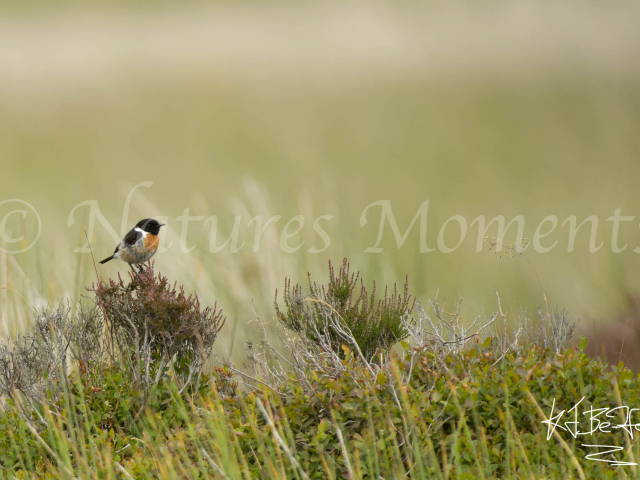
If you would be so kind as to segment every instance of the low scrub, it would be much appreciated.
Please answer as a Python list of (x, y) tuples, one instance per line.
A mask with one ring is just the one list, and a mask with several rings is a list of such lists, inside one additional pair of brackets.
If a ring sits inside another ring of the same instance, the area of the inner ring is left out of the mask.
[(376, 298), (376, 286), (374, 281), (371, 293), (368, 292), (358, 273), (350, 273), (350, 266), (345, 257), (337, 275), (329, 261), (329, 280), (327, 286), (319, 285), (308, 278), (308, 292), (300, 284), (291, 288), (290, 280), (286, 279), (283, 293), (284, 309), (279, 308), (276, 294), (275, 307), (277, 316), (284, 326), (309, 339), (326, 350), (329, 349), (342, 356), (342, 346), (346, 344), (358, 350), (368, 362), (372, 362), (377, 353), (385, 354), (392, 345), (406, 338), (409, 334), (401, 320), (412, 311), (415, 302), (408, 293), (409, 288), (407, 279), (402, 293), (398, 293), (396, 285), (390, 295), (386, 286), (382, 298)]
[(102, 311), (107, 334), (107, 346), (118, 356), (117, 361), (124, 363), (130, 371), (134, 380), (145, 389), (157, 381), (168, 366), (183, 390), (195, 379), (199, 380), (204, 365), (210, 356), (217, 336), (226, 320), (216, 306), (201, 308), (197, 294), (186, 295), (182, 286), (171, 285), (166, 277), (155, 273), (151, 263), (142, 273), (128, 273), (130, 280), (126, 285), (120, 275), (117, 281), (109, 280), (108, 284), (102, 282), (89, 289), (95, 296), (95, 304)]
[[(229, 363), (206, 372), (201, 365), (224, 320), (216, 309), (201, 309), (196, 299), (152, 272), (94, 287), (96, 307), (71, 314), (70, 308), (41, 313), (33, 333), (0, 347), (0, 381), (4, 396), (0, 419), (0, 478), (222, 478), (376, 479), (383, 478), (615, 478), (636, 476), (632, 458), (640, 458), (640, 452), (631, 432), (622, 428), (596, 429), (589, 437), (574, 439), (566, 429), (570, 408), (579, 403), (580, 412), (640, 403), (640, 383), (622, 364), (610, 371), (599, 361), (584, 356), (585, 341), (570, 349), (559, 345), (569, 339), (574, 324), (564, 313), (538, 317), (547, 327), (528, 319), (507, 334), (502, 310), (463, 326), (457, 310), (447, 313), (437, 298), (430, 302), (432, 314), (410, 299), (406, 290), (374, 304), (366, 295), (364, 304), (353, 295), (357, 285), (346, 263), (336, 276), (331, 269), (328, 287), (313, 286), (307, 297), (298, 288), (287, 294), (275, 337), (266, 333), (263, 341), (248, 346), (246, 368), (240, 369)], [(367, 343), (368, 334), (350, 326), (371, 318), (396, 331), (389, 339)], [(588, 445), (621, 447), (606, 458), (612, 465), (586, 458), (599, 451)], [(551, 438), (545, 420), (563, 410), (565, 415)], [(300, 326), (319, 321), (327, 328), (317, 337), (315, 328), (294, 328), (290, 322), (295, 314)], [(552, 342), (547, 332), (563, 334)], [(400, 318), (384, 320), (391, 311)]]
[[(98, 478), (286, 478), (563, 478), (583, 475), (587, 478), (620, 478), (623, 470), (632, 477), (631, 466), (611, 467), (585, 458), (595, 452), (559, 429), (568, 447), (564, 450), (555, 438), (546, 440), (547, 426), (542, 423), (551, 414), (555, 399), (555, 411), (568, 410), (581, 401), (581, 408), (614, 408), (612, 392), (618, 390), (626, 405), (640, 403), (640, 384), (628, 369), (609, 371), (598, 361), (587, 358), (580, 350), (568, 349), (561, 354), (529, 344), (525, 356), (506, 355), (497, 362), (495, 341), (490, 339), (459, 354), (436, 359), (431, 353), (390, 358), (390, 376), (380, 371), (374, 377), (349, 349), (345, 350), (345, 374), (337, 380), (318, 374), (312, 384), (311, 396), (292, 378), (277, 391), (266, 387), (246, 392), (234, 386), (232, 373), (222, 367), (209, 378), (213, 380), (193, 395), (178, 394), (178, 386), (169, 380), (159, 385), (167, 395), (135, 420), (132, 401), (139, 393), (122, 371), (105, 371), (99, 384), (90, 376), (70, 375), (71, 393), (52, 408), (27, 417), (9, 401), (0, 416), (0, 469), (2, 475)], [(630, 451), (622, 428), (607, 433), (597, 432), (587, 443), (624, 447), (615, 457), (626, 462), (640, 451), (634, 443)], [(578, 474), (573, 460), (581, 467)]]

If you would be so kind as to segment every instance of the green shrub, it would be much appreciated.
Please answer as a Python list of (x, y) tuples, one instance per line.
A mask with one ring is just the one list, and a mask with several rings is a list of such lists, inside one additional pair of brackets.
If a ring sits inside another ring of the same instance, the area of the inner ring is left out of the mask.
[[(614, 455), (618, 460), (629, 461), (625, 432), (620, 428), (575, 439), (561, 427), (574, 419), (570, 409), (579, 402), (580, 431), (589, 430), (588, 416), (581, 414), (591, 408), (616, 408), (619, 404), (614, 392), (618, 387), (623, 404), (633, 407), (640, 403), (640, 383), (633, 373), (621, 365), (610, 372), (601, 362), (584, 356), (584, 341), (580, 348), (566, 350), (561, 354), (528, 343), (519, 356), (508, 354), (497, 363), (499, 350), (496, 339), (488, 338), (483, 344), (477, 344), (460, 354), (437, 358), (431, 353), (423, 353), (412, 360), (410, 356), (392, 358), (391, 373), (380, 372), (372, 378), (365, 367), (347, 350), (345, 357), (346, 372), (339, 380), (317, 373), (309, 396), (293, 377), (281, 396), (268, 389), (224, 401), (228, 417), (239, 437), (243, 452), (258, 451), (273, 440), (255, 404), (258, 395), (268, 407), (298, 461), (311, 478), (349, 478), (349, 468), (357, 472), (355, 478), (478, 478), (568, 478), (576, 474), (571, 458), (554, 437), (547, 440), (547, 428), (538, 412), (538, 405), (548, 418), (555, 400), (554, 414), (566, 410), (557, 430), (569, 446), (588, 478), (621, 478), (623, 468), (588, 460), (585, 455), (599, 451), (581, 444), (623, 446), (625, 450)], [(253, 477), (261, 476), (261, 463), (249, 454), (245, 456)], [(349, 464), (344, 455), (338, 427), (349, 455)], [(617, 414), (606, 421), (622, 424)], [(287, 475), (293, 476), (296, 469), (292, 467)], [(638, 455), (637, 445), (631, 454)], [(254, 422), (262, 427), (256, 431)]]
[[(640, 404), (640, 383), (632, 372), (619, 366), (610, 371), (597, 360), (586, 358), (582, 349), (567, 349), (561, 354), (529, 344), (520, 356), (507, 355), (496, 364), (496, 340), (489, 339), (458, 354), (436, 359), (432, 353), (422, 353), (412, 361), (410, 355), (391, 358), (389, 371), (370, 376), (368, 369), (347, 349), (343, 361), (347, 372), (337, 380), (316, 372), (311, 396), (292, 377), (287, 387), (275, 392), (267, 388), (242, 393), (233, 391), (230, 372), (221, 369), (214, 374), (223, 384), (218, 388), (202, 388), (197, 396), (177, 395), (177, 385), (163, 385), (164, 395), (153, 402), (145, 415), (133, 419), (140, 396), (121, 370), (106, 371), (98, 385), (91, 376), (71, 376), (72, 394), (52, 408), (53, 415), (41, 410), (45, 423), (39, 422), (35, 414), (29, 419), (41, 438), (29, 432), (24, 416), (9, 403), (0, 414), (0, 477), (29, 472), (42, 477), (69, 469), (79, 477), (105, 478), (104, 468), (113, 469), (112, 477), (120, 473), (116, 462), (135, 478), (226, 478), (263, 478), (339, 478), (369, 479), (388, 478), (571, 478), (575, 476), (574, 457), (587, 478), (619, 478), (631, 475), (631, 466), (615, 467), (586, 459), (586, 455), (597, 451), (582, 444), (625, 447), (612, 456), (625, 462), (640, 454), (637, 443), (628, 444), (623, 428), (575, 439), (558, 428), (571, 453), (560, 446), (556, 438), (547, 439), (547, 429), (539, 412), (548, 417), (555, 399), (555, 414), (579, 403), (580, 430), (589, 429), (588, 419), (580, 414), (589, 409), (618, 407), (617, 388), (623, 405)], [(573, 420), (572, 411), (560, 419), (560, 425)], [(436, 370), (436, 362), (443, 362), (446, 367)], [(615, 416), (605, 420), (622, 424)]]
[[(150, 269), (126, 285), (121, 281), (93, 288), (110, 320), (110, 335), (101, 335), (102, 312), (93, 309), (71, 318), (68, 308), (41, 313), (35, 329), (12, 348), (0, 343), (0, 377), (6, 396), (0, 409), (0, 478), (179, 478), (192, 479), (307, 478), (311, 479), (448, 478), (572, 478), (617, 478), (634, 476), (633, 465), (609, 465), (587, 459), (597, 445), (623, 448), (605, 458), (629, 463), (640, 456), (636, 424), (627, 424), (628, 429), (613, 427), (624, 422), (613, 415), (601, 416), (613, 426), (576, 439), (562, 428), (574, 419), (571, 408), (577, 404), (581, 431), (590, 427), (586, 410), (640, 404), (640, 380), (621, 364), (610, 371), (599, 361), (584, 356), (585, 341), (575, 348), (559, 352), (555, 343), (541, 348), (526, 337), (512, 347), (502, 338), (471, 335), (454, 350), (419, 342), (414, 347), (404, 341), (378, 363), (369, 363), (346, 344), (339, 345), (342, 358), (327, 360), (320, 349), (306, 349), (307, 355), (319, 355), (317, 361), (305, 363), (309, 357), (300, 357), (292, 372), (278, 371), (281, 382), (272, 384), (246, 374), (236, 375), (228, 368), (214, 368), (212, 374), (202, 374), (188, 387), (184, 375), (192, 371), (193, 344), (186, 327), (178, 329), (171, 345), (190, 344), (192, 349), (176, 350), (171, 360), (165, 344), (177, 319), (207, 321), (218, 327), (223, 323), (215, 309), (201, 311), (196, 298), (189, 298)], [(330, 339), (335, 347), (350, 335), (359, 340), (354, 346), (372, 356), (403, 336), (401, 331), (376, 342), (359, 329), (360, 322), (377, 321), (379, 332), (391, 327), (397, 315), (407, 315), (411, 305), (407, 291), (373, 303), (361, 283), (360, 296), (354, 300), (358, 276), (350, 274), (346, 261), (336, 277), (331, 267), (328, 287), (311, 286), (313, 303), (305, 300), (299, 286), (284, 296), (289, 312), (277, 311), (283, 323), (297, 317), (303, 335), (335, 327), (320, 334), (319, 344)], [(56, 363), (69, 356), (78, 361), (77, 371), (58, 365), (41, 398), (30, 397), (30, 375), (52, 372)], [(557, 430), (564, 444), (555, 437), (548, 438), (544, 422), (554, 407), (554, 414), (564, 411)], [(422, 311), (415, 322), (399, 321), (417, 332), (429, 320)], [(254, 380), (260, 387), (241, 392), (237, 385)], [(336, 319), (353, 326), (346, 337)], [(115, 338), (110, 356), (103, 348), (108, 338)], [(49, 351), (42, 362), (34, 362), (35, 353)], [(146, 361), (151, 361), (152, 380), (146, 374)], [(138, 339), (142, 326), (148, 339)], [(277, 363), (264, 361), (267, 371)], [(98, 362), (96, 352), (104, 353)]]
[(121, 360), (132, 370), (132, 379), (147, 388), (157, 380), (164, 367), (168, 366), (177, 377), (182, 387), (186, 387), (195, 377), (199, 378), (205, 363), (210, 356), (215, 341), (226, 320), (217, 306), (201, 308), (197, 294), (186, 295), (182, 286), (171, 285), (165, 276), (155, 274), (152, 262), (142, 273), (128, 273), (130, 281), (126, 284), (119, 275), (117, 281), (110, 279), (108, 284), (102, 282), (89, 288), (95, 295), (96, 302), (107, 319), (106, 326), (110, 333), (109, 337)]
[(126, 284), (119, 274), (117, 282), (110, 279), (108, 284), (93, 285), (90, 290), (94, 293), (98, 305), (103, 309), (115, 333), (122, 331), (129, 337), (149, 335), (149, 347), (154, 351), (160, 351), (169, 357), (186, 355), (188, 351), (198, 351), (203, 348), (208, 354), (225, 320), (217, 306), (201, 309), (197, 293), (186, 296), (183, 286), (170, 285), (167, 278), (161, 275), (155, 276), (152, 263), (138, 275), (128, 272), (131, 281)]
[(334, 352), (342, 357), (343, 353), (342, 344), (353, 348), (352, 342), (355, 342), (368, 362), (380, 351), (386, 353), (391, 346), (407, 337), (408, 333), (401, 319), (412, 311), (414, 302), (408, 293), (408, 278), (405, 283), (403, 292), (399, 294), (395, 285), (390, 297), (386, 286), (383, 298), (377, 300), (375, 281), (370, 295), (361, 279), (358, 287), (359, 273), (350, 274), (350, 266), (345, 257), (337, 276), (329, 261), (329, 282), (326, 287), (312, 282), (310, 275), (308, 281), (309, 290), (306, 294), (300, 284), (291, 289), (290, 279), (286, 279), (283, 294), (285, 309), (281, 310), (277, 302), (277, 291), (275, 302), (277, 316), (285, 327), (300, 334), (322, 346), (326, 345)]

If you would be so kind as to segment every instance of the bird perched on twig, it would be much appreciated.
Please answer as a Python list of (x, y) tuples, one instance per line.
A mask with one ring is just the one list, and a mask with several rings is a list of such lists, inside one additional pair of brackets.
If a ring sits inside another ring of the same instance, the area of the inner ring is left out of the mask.
[[(159, 229), (166, 224), (161, 224), (154, 219), (143, 219), (138, 222), (134, 228), (129, 231), (115, 249), (114, 254), (98, 263), (103, 264), (113, 259), (119, 259), (129, 264), (133, 272), (136, 273), (132, 265), (147, 262), (156, 253), (159, 243)], [(140, 272), (144, 271), (140, 265)]]

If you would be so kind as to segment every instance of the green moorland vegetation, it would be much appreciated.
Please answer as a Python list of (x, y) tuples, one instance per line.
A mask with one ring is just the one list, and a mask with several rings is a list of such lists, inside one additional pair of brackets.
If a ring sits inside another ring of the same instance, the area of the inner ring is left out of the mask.
[[(95, 283), (88, 289), (95, 303), (39, 311), (33, 329), (13, 342), (0, 344), (0, 478), (209, 478), (232, 479), (267, 478), (631, 478), (640, 475), (632, 460), (640, 455), (633, 429), (599, 427), (588, 437), (571, 437), (572, 407), (611, 409), (640, 402), (639, 379), (621, 365), (608, 371), (603, 364), (584, 355), (585, 340), (574, 348), (565, 347), (576, 326), (565, 312), (541, 308), (536, 319), (523, 316), (516, 329), (508, 329), (502, 309), (465, 326), (457, 311), (447, 312), (436, 297), (426, 309), (409, 294), (409, 286), (369, 290), (346, 261), (336, 269), (330, 262), (328, 283), (292, 287), (288, 279), (275, 307), (280, 324), (275, 335), (266, 336), (267, 326), (258, 318), (254, 321), (265, 334), (262, 342), (247, 343), (242, 367), (223, 359), (221, 366), (206, 366), (219, 331), (225, 327), (225, 318), (218, 306), (201, 307), (199, 299), (148, 266), (144, 272)], [(603, 451), (584, 444), (620, 447), (621, 451), (600, 457), (610, 463), (589, 460), (585, 456)], [(563, 409), (569, 411), (551, 435), (543, 422)], [(607, 411), (610, 425), (626, 423), (623, 412)], [(577, 429), (583, 432), (593, 427), (581, 424)]]

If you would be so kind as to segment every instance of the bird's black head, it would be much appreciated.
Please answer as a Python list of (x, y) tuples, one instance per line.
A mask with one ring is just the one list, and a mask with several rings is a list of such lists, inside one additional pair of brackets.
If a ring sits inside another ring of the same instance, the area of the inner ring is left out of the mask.
[(158, 235), (160, 228), (166, 224), (161, 224), (154, 219), (144, 219), (137, 222), (136, 228), (139, 228), (149, 233), (154, 235)]

